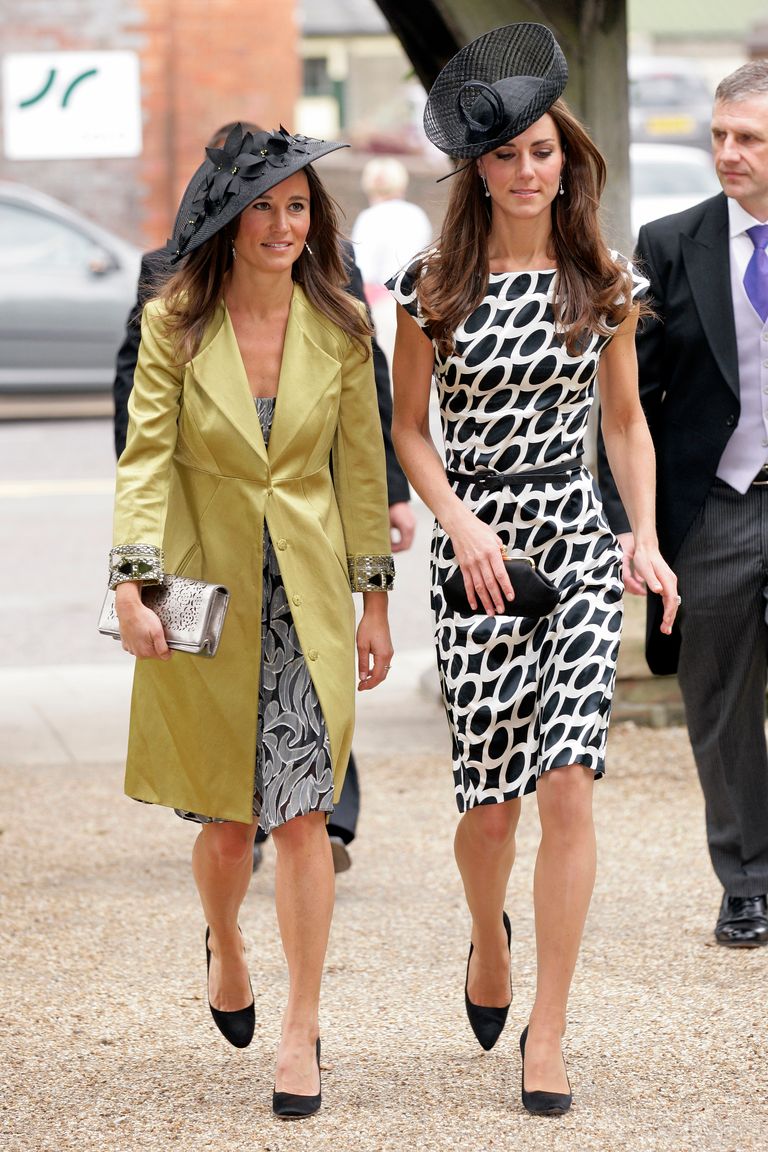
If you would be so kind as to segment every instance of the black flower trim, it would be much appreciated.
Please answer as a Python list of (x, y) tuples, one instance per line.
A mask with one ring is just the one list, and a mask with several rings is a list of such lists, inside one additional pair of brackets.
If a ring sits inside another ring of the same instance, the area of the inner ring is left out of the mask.
[(238, 124), (231, 130), (222, 148), (206, 148), (207, 157), (215, 167), (200, 186), (191, 204), (189, 217), (177, 237), (175, 254), (177, 258), (181, 256), (206, 219), (217, 216), (229, 201), (244, 190), (244, 182), (253, 180), (264, 173), (266, 166), (277, 168), (288, 167), (292, 155), (308, 155), (307, 138), (301, 135), (292, 136), (281, 125), (278, 132), (256, 138), (252, 132), (243, 132), (242, 126)]

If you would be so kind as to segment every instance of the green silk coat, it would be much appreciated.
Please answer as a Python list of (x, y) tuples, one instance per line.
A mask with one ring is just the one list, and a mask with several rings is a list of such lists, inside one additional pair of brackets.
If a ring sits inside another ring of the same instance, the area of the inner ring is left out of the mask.
[(219, 650), (212, 660), (175, 652), (169, 661), (138, 660), (135, 666), (125, 791), (137, 799), (244, 823), (252, 819), (260, 665), (263, 525), (268, 524), (298, 636), (327, 725), (338, 798), (351, 746), (356, 678), (354, 608), (351, 592), (389, 586), (392, 572), (384, 453), (372, 364), (348, 336), (312, 306), (300, 286), (294, 285), (270, 441), (267, 451), (229, 314), (221, 303), (195, 358), (178, 367), (162, 327), (160, 305), (152, 302), (144, 309), (141, 346), (130, 403), (128, 443), (118, 466), (113, 545), (149, 545), (164, 551), (164, 571), (226, 585), (231, 595)]

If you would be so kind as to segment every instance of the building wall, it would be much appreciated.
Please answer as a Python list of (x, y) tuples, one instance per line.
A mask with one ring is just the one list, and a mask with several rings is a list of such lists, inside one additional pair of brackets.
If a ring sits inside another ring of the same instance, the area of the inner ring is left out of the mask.
[(291, 129), (301, 84), (294, 0), (146, 0), (0, 0), (1, 52), (67, 51), (88, 49), (136, 51), (140, 56), (143, 147), (141, 155), (134, 158), (43, 160), (9, 160), (5, 154), (0, 126), (0, 178), (26, 183), (55, 196), (109, 228), (147, 247), (162, 243), (168, 236), (182, 191), (203, 156), (203, 144), (220, 124), (245, 117), (272, 129), (282, 122)]

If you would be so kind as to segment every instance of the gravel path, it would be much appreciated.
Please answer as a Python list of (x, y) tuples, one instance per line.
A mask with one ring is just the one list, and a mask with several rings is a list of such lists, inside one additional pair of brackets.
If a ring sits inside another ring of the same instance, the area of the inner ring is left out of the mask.
[(566, 1054), (574, 1095), (573, 1111), (563, 1119), (532, 1119), (520, 1107), (518, 1038), (531, 1003), (535, 975), (529, 891), (537, 833), (534, 801), (526, 801), (508, 904), (513, 926), (512, 963), (515, 997), (507, 1030), (492, 1054), (482, 1054), (464, 1017), (462, 989), (469, 927), (450, 845), (456, 816), (444, 756), (408, 756), (388, 740), (385, 756), (360, 755), (365, 804), (352, 870), (338, 878), (338, 900), (323, 992), (323, 1112), (305, 1124), (282, 1124), (271, 1117), (270, 1100), (285, 975), (273, 908), (274, 850), (268, 845), (242, 917), (256, 997), (257, 1033), (251, 1048), (237, 1053), (217, 1034), (205, 1004), (203, 925), (188, 866), (194, 830), (165, 811), (132, 804), (121, 796), (121, 772), (115, 767), (0, 768), (0, 879), (3, 1009), (0, 1037), (0, 1145), (7, 1152), (129, 1152), (218, 1149), (258, 1152), (521, 1149), (578, 1152), (763, 1152), (767, 1142), (765, 1013), (768, 951), (730, 952), (713, 944), (712, 929), (720, 897), (704, 844), (702, 804), (684, 731), (618, 726), (611, 732), (609, 775), (595, 790), (600, 854), (599, 876), (572, 997)]

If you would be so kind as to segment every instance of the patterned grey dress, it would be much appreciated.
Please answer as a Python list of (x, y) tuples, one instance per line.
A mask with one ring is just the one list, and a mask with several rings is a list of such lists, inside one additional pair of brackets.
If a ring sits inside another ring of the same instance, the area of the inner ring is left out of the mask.
[[(253, 812), (263, 830), (269, 832), (293, 817), (317, 811), (332, 812), (334, 787), (331, 754), (323, 715), (295, 629), (271, 539), (265, 522), (263, 555), (262, 644)], [(275, 404), (274, 398), (254, 398), (266, 445), (269, 440)], [(177, 816), (200, 823), (223, 822), (202, 814), (176, 810)]]
[[(533, 791), (542, 772), (576, 762), (602, 776), (622, 619), (621, 550), (605, 519), (595, 483), (586, 468), (576, 468), (567, 478), (493, 490), (472, 481), (478, 472), (521, 473), (555, 465), (582, 454), (600, 357), (611, 336), (593, 334), (579, 354), (569, 354), (555, 326), (552, 305), (554, 270), (491, 274), (484, 299), (455, 332), (455, 353), (445, 358), (435, 349), (435, 372), (448, 470), (463, 474), (454, 488), (467, 505), (498, 534), (511, 553), (527, 555), (561, 590), (559, 607), (542, 619), (457, 613), (447, 604), (441, 585), (457, 568), (451, 540), (436, 521), (431, 551), (431, 594), (440, 681), (452, 738), (455, 794), (459, 810), (518, 798)], [(428, 325), (421, 315), (414, 278), (406, 269), (387, 283), (395, 298), (429, 335)], [(617, 252), (612, 255), (631, 275), (633, 298), (644, 292), (648, 284)]]

